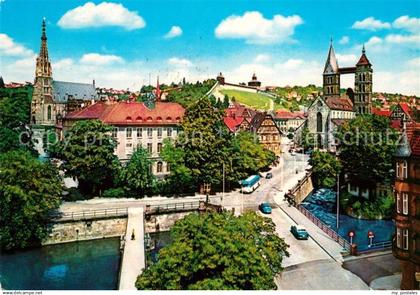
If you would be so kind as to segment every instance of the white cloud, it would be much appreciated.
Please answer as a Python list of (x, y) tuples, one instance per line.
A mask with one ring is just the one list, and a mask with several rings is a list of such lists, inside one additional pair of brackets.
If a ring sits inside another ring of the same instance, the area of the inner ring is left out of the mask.
[(385, 39), (388, 43), (405, 44), (420, 44), (420, 36), (419, 34), (413, 35), (407, 35), (393, 34), (389, 34), (391, 35), (387, 35)]
[(406, 64), (410, 67), (414, 68), (418, 70), (420, 69), (420, 57), (416, 57), (418, 58), (415, 58), (408, 60)]
[(292, 85), (304, 85), (313, 84), (320, 85), (322, 82), (322, 66), (318, 62), (310, 61), (306, 61), (299, 59), (288, 59), (283, 62), (267, 65), (255, 62), (251, 63), (242, 64), (230, 71), (225, 71), (225, 76), (227, 81), (236, 83), (249, 81), (253, 73), (255, 73), (260, 81), (265, 85), (275, 85), (279, 86)]
[(417, 70), (411, 70), (407, 69), (399, 72), (397, 76), (394, 72), (382, 71), (378, 71), (374, 73), (373, 78), (374, 91), (383, 92), (397, 93), (401, 93), (407, 95), (420, 95), (420, 77)]
[(34, 55), (34, 52), (30, 49), (29, 49), (22, 45), (17, 43), (10, 37), (6, 34), (0, 34), (0, 53), (1, 55), (12, 56), (30, 56)]
[(404, 29), (413, 33), (418, 34), (420, 31), (420, 18), (412, 17), (412, 18), (406, 15), (404, 16), (402, 16), (394, 20), (393, 25), (394, 28), (403, 29)]
[(124, 61), (121, 57), (114, 55), (103, 55), (96, 53), (87, 53), (89, 54), (84, 54), (80, 60), (80, 62), (84, 64), (103, 65), (114, 63), (120, 63)]
[(73, 65), (74, 63), (74, 61), (70, 58), (66, 58), (62, 59), (57, 61), (58, 62), (53, 62), (52, 67), (54, 70), (61, 69), (65, 69)]
[(304, 62), (303, 60), (299, 59), (288, 59), (282, 66), (286, 69), (296, 69), (301, 66)]
[(130, 11), (121, 4), (115, 3), (103, 2), (97, 5), (92, 2), (86, 2), (83, 6), (79, 6), (66, 12), (60, 19), (58, 22), (59, 26), (66, 29), (72, 29), (92, 27), (117, 26), (130, 30), (139, 29), (145, 27), (145, 22), (142, 17), (138, 15), (137, 11)]
[(387, 22), (383, 22), (374, 18), (375, 17), (368, 17), (361, 21), (356, 21), (352, 26), (353, 29), (362, 29), (374, 31), (381, 29), (387, 29), (391, 28), (391, 24)]
[(368, 41), (368, 42), (365, 43), (366, 47), (370, 47), (378, 45), (383, 43), (383, 40), (380, 38), (376, 36), (371, 37)]
[(182, 35), (183, 31), (182, 31), (181, 27), (177, 26), (172, 26), (170, 30), (167, 34), (165, 34), (164, 38), (169, 39), (177, 37)]
[(270, 61), (271, 58), (270, 55), (264, 54), (259, 54), (255, 57), (254, 61), (258, 63), (262, 63)]
[(340, 66), (354, 66), (357, 61), (357, 56), (354, 54), (336, 54), (337, 59)]
[(215, 29), (215, 34), (217, 38), (241, 39), (245, 39), (248, 44), (272, 44), (287, 41), (291, 41), (291, 37), (294, 33), (295, 27), (303, 23), (302, 17), (295, 15), (285, 17), (281, 15), (274, 15), (272, 19), (266, 19), (259, 11), (253, 11), (249, 12), (245, 12), (243, 16), (232, 15), (223, 20)]
[(176, 67), (189, 67), (193, 66), (193, 64), (190, 60), (183, 58), (173, 57), (167, 60), (168, 64), (169, 64)]
[(339, 44), (345, 45), (349, 43), (350, 39), (348, 36), (344, 36), (339, 40)]

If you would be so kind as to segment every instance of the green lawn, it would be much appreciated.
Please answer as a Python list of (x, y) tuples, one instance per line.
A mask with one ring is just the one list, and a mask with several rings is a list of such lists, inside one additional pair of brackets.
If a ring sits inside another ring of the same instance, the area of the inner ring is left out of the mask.
[(223, 95), (227, 95), (230, 99), (234, 97), (237, 102), (244, 104), (255, 109), (268, 110), (270, 109), (270, 104), (271, 98), (265, 95), (258, 93), (254, 93), (243, 91), (234, 90), (230, 90), (224, 89), (226, 90), (220, 90), (220, 91)]

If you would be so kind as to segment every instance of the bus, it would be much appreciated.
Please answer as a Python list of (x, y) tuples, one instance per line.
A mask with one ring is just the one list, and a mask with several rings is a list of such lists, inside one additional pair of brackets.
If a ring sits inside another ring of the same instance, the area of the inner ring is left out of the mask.
[(245, 193), (251, 193), (257, 189), (260, 185), (260, 179), (261, 179), (259, 175), (253, 175), (251, 176), (250, 176), (246, 179), (242, 181), (241, 180), (242, 192)]

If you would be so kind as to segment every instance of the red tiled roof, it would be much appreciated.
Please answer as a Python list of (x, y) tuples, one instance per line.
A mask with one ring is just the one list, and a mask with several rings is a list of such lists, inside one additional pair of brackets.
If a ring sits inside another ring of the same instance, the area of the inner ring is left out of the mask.
[(275, 118), (278, 119), (305, 119), (305, 115), (304, 112), (291, 112), (287, 110), (278, 110), (275, 115)]
[(331, 119), (332, 123), (336, 125), (336, 126), (340, 126), (344, 123), (350, 121), (346, 119), (332, 119), (332, 121)]
[(371, 66), (371, 64), (365, 54), (366, 53), (362, 53), (362, 54), (357, 64), (355, 65), (358, 66), (363, 65), (367, 65)]
[(388, 109), (381, 109), (372, 107), (372, 114), (378, 115), (380, 116), (389, 117), (391, 115), (392, 111)]
[(401, 102), (400, 101), (399, 105), (406, 115), (408, 115), (411, 119), (411, 114), (412, 112), (410, 107), (407, 103)]
[(243, 122), (244, 118), (242, 117), (224, 117), (224, 119), (223, 119), (226, 126), (227, 126), (230, 131), (235, 132), (236, 130), (240, 125)]
[(156, 102), (154, 109), (148, 109), (144, 103), (136, 102), (99, 102), (81, 110), (72, 112), (66, 115), (65, 119), (72, 120), (94, 119), (98, 119), (107, 124), (118, 125), (153, 125), (178, 124), (182, 119), (185, 111), (182, 106), (176, 103), (164, 102)]
[(353, 104), (349, 98), (337, 97), (329, 97), (326, 101), (327, 106), (331, 109), (336, 110), (349, 111), (353, 111)]
[(411, 124), (407, 124), (407, 128), (406, 130), (408, 139), (410, 143), (411, 153), (416, 156), (420, 156), (420, 123), (412, 122)]

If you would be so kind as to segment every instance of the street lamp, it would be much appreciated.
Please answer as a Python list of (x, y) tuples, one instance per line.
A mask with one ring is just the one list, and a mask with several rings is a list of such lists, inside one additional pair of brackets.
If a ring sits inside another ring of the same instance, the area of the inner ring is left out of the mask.
[(339, 173), (337, 173), (337, 209), (336, 222), (337, 232), (338, 234), (339, 224), (339, 200), (340, 194), (339, 177)]

